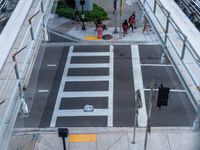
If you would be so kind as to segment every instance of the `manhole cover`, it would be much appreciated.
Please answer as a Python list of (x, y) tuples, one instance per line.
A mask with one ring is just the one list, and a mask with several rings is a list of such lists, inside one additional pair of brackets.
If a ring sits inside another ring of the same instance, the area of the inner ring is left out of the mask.
[(101, 37), (105, 40), (109, 40), (113, 38), (113, 36), (108, 34), (106, 34)]

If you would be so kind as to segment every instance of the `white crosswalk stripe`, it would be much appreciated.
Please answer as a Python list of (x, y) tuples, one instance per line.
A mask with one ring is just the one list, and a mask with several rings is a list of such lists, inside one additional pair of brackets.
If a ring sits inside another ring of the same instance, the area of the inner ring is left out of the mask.
[(65, 81), (106, 81), (111, 80), (110, 76), (66, 76), (65, 79)]
[(134, 86), (136, 90), (140, 89), (142, 102), (143, 104), (143, 106), (140, 110), (139, 108), (138, 122), (138, 126), (143, 127), (146, 125), (147, 119), (147, 113), (146, 109), (145, 98), (143, 86), (142, 72), (141, 70), (140, 57), (139, 52), (138, 45), (131, 45), (132, 62), (133, 72)]
[(110, 52), (76, 52), (71, 55), (73, 56), (109, 56), (110, 54)]
[(91, 64), (69, 64), (65, 67), (68, 68), (109, 68), (110, 66), (110, 64), (106, 63), (98, 63), (94, 64), (95, 63)]
[(104, 91), (92, 92), (87, 91), (85, 92), (86, 91), (82, 92), (84, 91), (81, 91), (77, 92), (62, 92), (62, 95), (60, 96), (65, 97), (106, 97), (104, 96), (108, 97), (109, 96), (109, 92), (108, 91)]
[[(62, 117), (89, 116), (107, 116), (108, 118), (107, 126), (113, 126), (113, 60), (114, 55), (113, 51), (113, 47), (111, 44), (109, 52), (73, 52), (74, 47), (70, 45), (70, 47), (63, 74), (56, 101), (51, 122), (50, 127), (54, 127), (56, 126), (56, 122), (58, 117)], [(95, 107), (93, 112), (84, 112), (83, 109), (59, 109), (60, 107), (62, 98), (83, 98), (86, 97), (108, 97), (108, 108), (106, 109), (95, 109)], [(108, 81), (108, 91), (64, 91), (65, 85), (65, 83), (70, 82), (83, 82), (100, 81)], [(102, 68), (108, 68), (109, 70), (109, 75), (95, 76), (68, 76), (68, 70), (71, 68)], [(83, 63), (75, 64), (71, 63), (71, 58), (75, 56), (80, 57), (89, 57), (98, 56), (109, 57), (109, 63)]]
[(108, 115), (108, 109), (94, 109), (94, 111), (92, 112), (84, 112), (83, 109), (75, 109), (71, 110), (61, 110), (57, 111), (57, 116), (61, 117), (70, 116), (103, 116)]

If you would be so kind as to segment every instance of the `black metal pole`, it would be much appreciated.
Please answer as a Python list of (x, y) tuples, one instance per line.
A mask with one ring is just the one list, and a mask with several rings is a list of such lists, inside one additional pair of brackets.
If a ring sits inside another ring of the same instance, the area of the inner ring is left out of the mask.
[(115, 22), (115, 28), (113, 33), (116, 34), (118, 33), (117, 26), (117, 0), (114, 0), (114, 8)]
[(66, 150), (65, 137), (62, 137), (63, 142), (63, 146), (64, 150)]
[(82, 4), (82, 30), (86, 30), (85, 24), (84, 23), (84, 15), (83, 10), (84, 8)]

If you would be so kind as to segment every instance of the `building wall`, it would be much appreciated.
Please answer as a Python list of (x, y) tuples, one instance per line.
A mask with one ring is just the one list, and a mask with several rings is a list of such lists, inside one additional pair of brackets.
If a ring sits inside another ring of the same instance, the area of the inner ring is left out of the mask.
[[(85, 0), (84, 11), (92, 11), (93, 9), (93, 0)], [(82, 6), (80, 4), (80, 0), (75, 0), (76, 4), (76, 10), (77, 8), (80, 12), (82, 10)]]

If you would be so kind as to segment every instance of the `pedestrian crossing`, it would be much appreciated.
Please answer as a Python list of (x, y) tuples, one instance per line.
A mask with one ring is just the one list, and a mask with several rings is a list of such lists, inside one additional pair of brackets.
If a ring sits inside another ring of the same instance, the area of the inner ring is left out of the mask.
[[(51, 121), (50, 127), (56, 127), (57, 121), (59, 117), (69, 117), (92, 116), (107, 116), (107, 126), (113, 126), (113, 66), (114, 60), (113, 47), (111, 44), (108, 51), (102, 50), (102, 52), (92, 51), (88, 52), (84, 51), (74, 51), (74, 46), (70, 46), (68, 55), (63, 73), (54, 109)], [(84, 112), (83, 105), (78, 109), (63, 109), (65, 108), (60, 109), (61, 103), (64, 99), (66, 101), (69, 99), (76, 98), (81, 101), (81, 98), (95, 98), (91, 101), (101, 101), (101, 99), (94, 99), (98, 97), (101, 98), (107, 98), (107, 108), (94, 108), (94, 112)], [(70, 71), (74, 69), (79, 70), (80, 68), (82, 73), (85, 69), (86, 74), (87, 74), (88, 69), (108, 69), (108, 74), (98, 75), (97, 74), (93, 75), (90, 73), (87, 75), (81, 75), (77, 73), (75, 74), (70, 74)], [(84, 57), (90, 58), (95, 57), (99, 57), (98, 62), (92, 61), (88, 62), (83, 60)], [(83, 62), (76, 61), (72, 63), (72, 58), (74, 61), (76, 57), (81, 58)], [(92, 83), (92, 89), (86, 86), (84, 88), (84, 84), (90, 86), (90, 83)], [(104, 83), (109, 83), (104, 85), (98, 86), (99, 82)], [(107, 59), (108, 57), (108, 63), (105, 63), (104, 58)], [(82, 86), (76, 88), (76, 83)], [(87, 89), (91, 89), (92, 90), (87, 90)]]
[[(116, 126), (114, 127), (132, 126), (134, 122), (134, 96), (136, 90), (140, 89), (143, 107), (139, 109), (138, 122), (138, 126), (142, 127), (146, 126), (147, 118), (147, 107), (149, 98), (148, 96), (150, 91), (149, 86), (151, 79), (156, 79), (158, 83), (162, 81), (166, 86), (171, 87), (171, 94), (173, 95), (171, 99), (175, 96), (178, 97), (171, 100), (170, 99), (171, 107), (167, 109), (176, 110), (174, 105), (180, 109), (187, 105), (187, 97), (184, 99), (185, 95), (185, 91), (181, 85), (170, 63), (164, 64), (160, 64), (160, 59), (161, 53), (159, 48), (159, 54), (154, 47), (149, 50), (149, 46), (129, 45), (125, 46), (117, 45), (107, 45), (107, 47), (96, 46), (95, 48), (91, 46), (70, 46), (66, 60), (63, 60), (62, 64), (64, 64), (62, 77), (58, 79), (61, 80), (53, 111), (52, 117), (50, 123), (50, 127), (87, 127), (85, 126), (95, 127)], [(162, 116), (168, 117), (170, 115), (165, 115), (166, 109), (158, 112), (164, 114), (157, 117), (163, 120)], [(93, 106), (92, 111), (84, 111), (84, 106)], [(175, 101), (180, 97), (185, 100), (183, 104), (179, 101)], [(171, 119), (171, 123), (177, 123), (171, 116), (167, 120)], [(157, 111), (155, 100), (154, 101), (153, 109)], [(152, 115), (156, 116), (158, 114), (153, 111)]]

